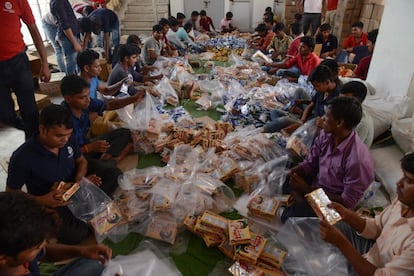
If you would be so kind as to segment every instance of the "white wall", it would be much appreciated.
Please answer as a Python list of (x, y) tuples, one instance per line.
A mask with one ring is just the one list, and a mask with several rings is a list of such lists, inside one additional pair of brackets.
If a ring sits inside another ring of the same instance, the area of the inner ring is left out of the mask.
[(274, 0), (252, 0), (252, 8), (253, 6), (252, 13), (252, 27), (253, 31), (254, 29), (258, 24), (263, 22), (263, 15), (265, 11), (265, 8), (269, 6), (273, 9), (274, 5)]
[[(181, 12), (184, 13), (184, 0), (170, 0), (170, 11), (172, 16), (176, 16), (177, 12)], [(190, 16), (191, 15), (186, 15), (188, 18), (185, 19), (187, 20)]]
[(414, 75), (414, 61), (413, 57), (414, 45), (414, 40), (412, 24), (414, 5), (414, 1), (400, 0), (386, 0), (384, 11), (375, 48), (368, 75), (367, 81), (373, 85), (378, 93), (382, 95), (409, 96), (414, 97), (414, 82), (411, 81)]

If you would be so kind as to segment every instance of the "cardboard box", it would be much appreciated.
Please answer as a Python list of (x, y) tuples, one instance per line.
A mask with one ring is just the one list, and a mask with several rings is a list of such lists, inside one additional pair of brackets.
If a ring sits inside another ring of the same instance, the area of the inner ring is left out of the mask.
[(373, 19), (381, 21), (384, 9), (384, 6), (379, 5), (375, 5), (372, 13), (371, 19)]
[(285, 18), (294, 18), (294, 16), (297, 12), (296, 6), (285, 6)]
[(352, 23), (353, 17), (353, 10), (346, 10), (343, 17), (343, 21), (341, 21), (345, 24), (348, 23), (352, 24), (353, 22)]
[(346, 7), (347, 11), (348, 10), (354, 9), (355, 5), (355, 0), (347, 0)]
[[(49, 96), (36, 93), (34, 94), (36, 103), (38, 110), (40, 110), (47, 106), (51, 104), (51, 100), (50, 100)], [(14, 102), (15, 106), (15, 111), (18, 112), (19, 112), (19, 107), (17, 101), (17, 99), (14, 93), (12, 93), (12, 98)]]
[(57, 73), (53, 73), (51, 74), (51, 78), (49, 82), (39, 82), (39, 91), (36, 91), (42, 94), (51, 95), (60, 95), (60, 87), (61, 81), (66, 74), (64, 72), (61, 72)]
[(370, 21), (370, 19), (368, 18), (360, 18), (360, 21), (364, 24), (363, 31), (366, 32), (367, 32)]
[(374, 4), (364, 4), (362, 7), (361, 11), (360, 16), (364, 18), (371, 18), (373, 12), (374, 6)]
[(384, 6), (385, 4), (385, 0), (364, 0), (364, 4), (375, 4)]
[(379, 20), (371, 19), (369, 22), (369, 24), (367, 30), (369, 32), (375, 29), (378, 29), (380, 24), (380, 21)]
[(112, 68), (111, 64), (108, 64), (106, 60), (107, 59), (100, 59), (100, 65), (101, 63), (102, 70), (99, 76), (99, 79), (102, 81), (106, 82), (108, 80), (110, 73), (111, 72)]

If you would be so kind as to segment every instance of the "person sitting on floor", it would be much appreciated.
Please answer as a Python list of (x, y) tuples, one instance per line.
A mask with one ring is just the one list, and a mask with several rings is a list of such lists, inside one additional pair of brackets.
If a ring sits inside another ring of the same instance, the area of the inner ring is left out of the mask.
[[(87, 173), (87, 161), (82, 154), (73, 135), (73, 122), (70, 114), (66, 109), (59, 105), (51, 105), (44, 108), (40, 115), (38, 132), (33, 135), (30, 139), (14, 151), (11, 157), (8, 169), (8, 174), (6, 182), (6, 191), (21, 191), (22, 187), (26, 184), (27, 193), (40, 204), (56, 210), (62, 222), (57, 238), (59, 243), (70, 244), (78, 244), (87, 237), (91, 232), (87, 224), (73, 216), (72, 212), (66, 207), (70, 202), (65, 202), (60, 198), (57, 197), (56, 184), (61, 181), (70, 182), (79, 182)], [(95, 175), (90, 175), (89, 179), (98, 185), (101, 185), (101, 179)], [(6, 225), (2, 224), (3, 230)]]
[(322, 44), (322, 48), (321, 50), (320, 57), (325, 59), (329, 57), (335, 59), (337, 54), (338, 48), (338, 42), (337, 37), (332, 34), (331, 31), (331, 27), (329, 24), (325, 23), (320, 26), (319, 31), (321, 33), (316, 36), (316, 44)]
[(258, 37), (253, 40), (250, 44), (250, 46), (265, 53), (272, 40), (275, 35), (275, 34), (272, 30), (268, 30), (265, 24), (264, 23), (260, 23), (254, 30), (258, 33)]
[(200, 32), (209, 34), (211, 33), (215, 33), (216, 31), (216, 29), (212, 20), (211, 17), (207, 16), (207, 14), (205, 10), (201, 10), (199, 15), (200, 15), (199, 23), (200, 27)]
[(273, 49), (272, 58), (275, 61), (280, 61), (284, 60), (288, 51), (289, 47), (293, 40), (294, 39), (290, 36), (286, 35), (285, 31), (284, 33), (285, 25), (282, 23), (278, 23), (274, 26), (273, 30), (275, 33), (275, 35), (272, 40), (267, 49), (267, 50), (270, 54), (271, 49), (272, 51)]
[[(305, 36), (300, 39), (300, 44), (299, 53), (293, 58), (281, 63), (268, 63), (264, 65), (273, 67), (267, 72), (270, 74), (275, 74), (282, 77), (289, 77), (291, 81), (297, 82), (297, 78), (301, 75), (309, 76), (313, 69), (317, 67), (320, 63), (320, 58), (313, 52), (315, 45), (315, 40), (309, 36)], [(298, 70), (291, 71), (285, 69), (295, 68), (297, 67)]]
[(341, 205), (333, 202), (330, 207), (338, 211), (343, 220), (334, 226), (323, 220), (320, 222), (320, 232), (321, 238), (327, 242), (332, 244), (340, 250), (352, 267), (348, 275), (414, 275), (414, 266), (412, 265), (414, 260), (414, 232), (413, 228), (414, 214), (414, 153), (408, 153), (401, 159), (402, 178), (396, 182), (397, 198), (392, 201), (392, 204), (374, 218), (361, 217), (351, 210), (345, 208)]
[(363, 30), (364, 24), (361, 22), (357, 22), (352, 24), (352, 31), (351, 35), (347, 36), (344, 41), (343, 44), (343, 48), (337, 58), (338, 63), (339, 62), (346, 63), (352, 63), (350, 59), (351, 59), (351, 55), (349, 54), (353, 53), (359, 47), (365, 48), (367, 44), (367, 33), (363, 32)]
[(130, 104), (137, 103), (143, 100), (145, 96), (145, 90), (139, 90), (135, 95), (111, 100), (106, 102), (98, 99), (90, 99), (89, 94), (89, 84), (79, 76), (74, 75), (70, 75), (63, 78), (61, 84), (61, 92), (64, 99), (62, 105), (71, 112), (74, 123), (74, 133), (77, 142), (85, 156), (89, 160), (94, 159), (98, 159), (103, 161), (110, 160), (117, 162), (121, 161), (129, 152), (132, 147), (132, 140), (130, 131), (124, 128), (120, 128), (106, 134), (91, 141), (88, 136), (89, 127), (90, 127), (89, 112), (97, 112), (100, 116), (106, 110), (115, 110)]
[(363, 143), (356, 133), (354, 129), (358, 124), (362, 116), (362, 108), (360, 102), (352, 97), (345, 97), (341, 96), (334, 99), (329, 103), (325, 114), (322, 118), (322, 129), (319, 134), (310, 150), (309, 154), (304, 161), (290, 170), (289, 176), (289, 180), (283, 187), (285, 193), (290, 193), (294, 199), (294, 203), (285, 209), (281, 218), (284, 223), (290, 217), (301, 217), (316, 216), (304, 197), (308, 193), (318, 188), (323, 188), (327, 194), (331, 201), (337, 202), (342, 204), (348, 208), (354, 208), (362, 197), (364, 192), (374, 179), (374, 165), (368, 149)]
[(369, 54), (370, 52), (369, 56), (365, 57), (360, 60), (356, 69), (354, 73), (354, 77), (361, 78), (361, 79), (366, 80), (372, 56), (375, 46), (376, 41), (378, 34), (378, 29), (375, 29), (368, 33), (367, 38), (368, 42), (367, 43)]
[[(372, 117), (368, 114), (364, 108), (361, 110), (363, 111), (361, 120), (355, 129), (357, 133), (360, 138), (369, 149), (373, 141), (374, 135), (374, 125)], [(346, 96), (354, 97), (362, 104), (366, 97), (367, 93), (367, 88), (362, 82), (358, 81), (352, 81), (347, 83), (342, 86), (340, 91), (341, 95)]]
[(237, 30), (237, 28), (233, 26), (231, 22), (233, 17), (233, 13), (229, 11), (229, 12), (226, 13), (225, 18), (224, 17), (221, 21), (220, 27), (221, 25), (221, 32), (224, 33), (230, 33), (236, 30)]
[(0, 222), (2, 226), (0, 233), (0, 275), (40, 275), (39, 265), (39, 261), (53, 262), (76, 258), (68, 264), (58, 269), (53, 275), (77, 275), (100, 276), (105, 267), (104, 264), (110, 260), (112, 256), (112, 250), (104, 245), (97, 245), (81, 246), (57, 244), (49, 243), (48, 240), (54, 236), (59, 225), (51, 211), (47, 209), (25, 194), (17, 192), (0, 192)]
[(87, 49), (78, 54), (77, 59), (77, 64), (80, 69), (80, 76), (86, 81), (90, 84), (90, 92), (89, 96), (93, 99), (97, 98), (97, 91), (105, 95), (112, 95), (120, 91), (122, 85), (127, 79), (127, 77), (114, 84), (109, 86), (106, 85), (97, 78), (102, 70), (99, 58), (99, 54), (93, 50)]
[(185, 55), (187, 48), (185, 44), (178, 38), (177, 33), (177, 32), (179, 28), (179, 24), (176, 18), (172, 17), (170, 17), (168, 21), (169, 21), (169, 29), (166, 35), (167, 38), (169, 42), (170, 43), (175, 47), (180, 55)]
[(144, 64), (147, 65), (153, 65), (156, 60), (157, 60), (158, 56), (162, 55), (165, 50), (166, 46), (165, 42), (163, 40), (163, 27), (158, 24), (153, 26), (152, 31), (153, 31), (152, 36), (145, 41), (143, 48), (143, 56), (142, 54)]
[(186, 17), (185, 14), (181, 13), (182, 12), (177, 12), (176, 18), (179, 24), (179, 27), (183, 27), (184, 26)]
[(151, 86), (155, 85), (150, 81), (152, 78), (148, 76), (143, 76), (135, 70), (135, 66), (139, 59), (140, 50), (141, 49), (131, 44), (120, 45), (118, 51), (119, 61), (112, 70), (109, 76), (108, 81), (108, 85), (113, 85), (123, 80), (127, 79), (128, 81), (124, 83), (120, 90), (120, 93), (115, 95), (135, 95), (139, 90), (134, 87), (140, 85)]
[(293, 113), (300, 115), (300, 119), (294, 115), (278, 109), (273, 110), (271, 113), (271, 121), (265, 125), (264, 132), (274, 132), (283, 130), (285, 133), (290, 134), (302, 124), (311, 119), (321, 117), (325, 114), (325, 108), (331, 100), (339, 95), (340, 90), (338, 85), (333, 81), (332, 72), (327, 66), (321, 65), (313, 70), (308, 79), (312, 84), (316, 92), (313, 96), (306, 91), (299, 90), (295, 91), (294, 100), (300, 102), (300, 104), (308, 104), (302, 114), (295, 112)]

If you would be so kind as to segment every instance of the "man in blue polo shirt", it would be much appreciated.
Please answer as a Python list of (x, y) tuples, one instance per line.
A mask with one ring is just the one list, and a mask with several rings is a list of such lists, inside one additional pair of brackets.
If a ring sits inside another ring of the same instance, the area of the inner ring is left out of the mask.
[[(58, 235), (58, 242), (68, 244), (76, 244), (83, 240), (90, 232), (87, 224), (75, 218), (66, 206), (68, 203), (61, 200), (57, 195), (55, 184), (61, 181), (70, 182), (77, 182), (86, 175), (87, 169), (87, 162), (76, 143), (75, 138), (72, 134), (73, 128), (73, 124), (70, 113), (60, 105), (51, 105), (43, 109), (39, 119), (39, 130), (33, 137), (18, 148), (11, 157), (8, 172), (6, 191), (20, 190), (26, 184), (28, 194), (41, 204), (48, 207), (55, 208), (62, 220), (62, 226)], [(99, 179), (94, 176), (90, 180), (95, 180), (99, 185)]]

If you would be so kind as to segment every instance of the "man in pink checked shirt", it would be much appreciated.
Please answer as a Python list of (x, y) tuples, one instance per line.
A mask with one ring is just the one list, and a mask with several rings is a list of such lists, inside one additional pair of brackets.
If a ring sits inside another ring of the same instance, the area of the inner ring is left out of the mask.
[(396, 183), (397, 197), (382, 213), (373, 218), (362, 218), (352, 211), (337, 203), (332, 203), (330, 207), (334, 208), (340, 213), (343, 222), (338, 223), (336, 228), (325, 221), (320, 221), (320, 232), (321, 238), (339, 248), (352, 267), (349, 275), (414, 275), (414, 164), (414, 153), (409, 153), (402, 158), (401, 162), (401, 166), (403, 174), (402, 178)]

